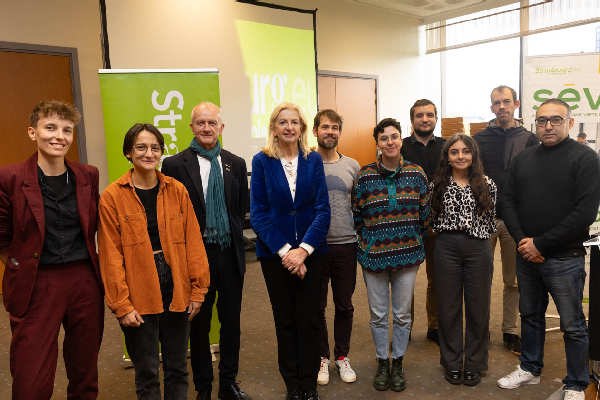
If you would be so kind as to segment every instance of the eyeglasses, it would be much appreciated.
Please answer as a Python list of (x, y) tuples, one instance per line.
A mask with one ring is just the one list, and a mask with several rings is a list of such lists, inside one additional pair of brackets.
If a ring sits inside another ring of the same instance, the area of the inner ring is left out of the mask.
[(150, 148), (152, 153), (162, 153), (162, 147), (159, 145), (154, 145), (148, 146), (144, 144), (139, 144), (134, 146), (134, 149), (137, 153), (144, 154), (147, 152), (149, 146)]
[(392, 141), (396, 141), (400, 139), (401, 137), (402, 136), (398, 133), (394, 133), (390, 135), (379, 135), (378, 140), (378, 142), (385, 143), (386, 143), (391, 140)]
[(535, 119), (536, 125), (540, 127), (545, 127), (549, 121), (552, 126), (558, 126), (562, 125), (566, 118), (564, 118), (560, 116), (553, 116), (549, 117), (539, 117)]

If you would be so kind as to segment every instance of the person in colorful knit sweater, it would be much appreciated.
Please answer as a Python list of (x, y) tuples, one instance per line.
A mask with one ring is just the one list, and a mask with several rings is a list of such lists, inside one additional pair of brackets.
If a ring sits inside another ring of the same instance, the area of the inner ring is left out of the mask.
[[(406, 387), (402, 364), (407, 347), (412, 323), (411, 306), (416, 275), (419, 266), (425, 257), (422, 235), (429, 215), (429, 197), (427, 177), (422, 168), (416, 164), (404, 160), (401, 154), (402, 141), (400, 124), (394, 118), (385, 118), (373, 130), (377, 147), (381, 154), (377, 161), (360, 168), (352, 195), (352, 206), (356, 230), (358, 235), (358, 260), (363, 269), (371, 316), (370, 325), (376, 349), (378, 365), (373, 383), (374, 389), (401, 391)], [(390, 289), (392, 302), (393, 323), (391, 371), (389, 357), (389, 335), (388, 324)]]

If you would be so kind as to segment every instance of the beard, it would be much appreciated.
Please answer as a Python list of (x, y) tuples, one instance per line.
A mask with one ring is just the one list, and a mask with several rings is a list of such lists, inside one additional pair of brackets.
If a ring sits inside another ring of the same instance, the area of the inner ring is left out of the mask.
[(418, 136), (424, 138), (422, 137), (426, 137), (430, 135), (434, 132), (434, 129), (424, 131), (422, 130), (414, 129), (414, 133)]
[(324, 140), (318, 139), (317, 142), (318, 142), (318, 146), (329, 150), (336, 148), (338, 144), (338, 140), (336, 139), (331, 140), (328, 142), (327, 142)]

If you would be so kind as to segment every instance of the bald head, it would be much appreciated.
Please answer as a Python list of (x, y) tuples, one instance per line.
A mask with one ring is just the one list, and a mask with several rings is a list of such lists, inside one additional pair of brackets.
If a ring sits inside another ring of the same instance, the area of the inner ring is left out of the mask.
[(212, 102), (201, 102), (192, 109), (191, 116), (191, 121), (190, 126), (197, 142), (199, 144), (206, 149), (211, 149), (216, 145), (218, 138), (222, 133), (224, 126), (220, 114), (220, 108)]
[(193, 121), (194, 117), (203, 110), (205, 110), (218, 115), (218, 118), (222, 123), (221, 118), (221, 111), (220, 107), (211, 102), (201, 102), (194, 107), (191, 112), (191, 120)]

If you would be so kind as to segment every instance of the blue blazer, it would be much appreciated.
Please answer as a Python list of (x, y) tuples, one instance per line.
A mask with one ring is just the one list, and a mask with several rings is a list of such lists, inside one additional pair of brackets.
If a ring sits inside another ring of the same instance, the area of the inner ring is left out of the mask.
[(295, 197), (293, 201), (281, 161), (260, 152), (254, 156), (252, 162), (250, 216), (251, 225), (258, 237), (256, 249), (257, 257), (277, 257), (277, 251), (287, 243), (296, 248), (303, 242), (313, 246), (316, 252), (325, 246), (330, 222), (330, 209), (322, 159), (318, 152), (311, 152), (306, 159), (300, 152), (298, 165)]

